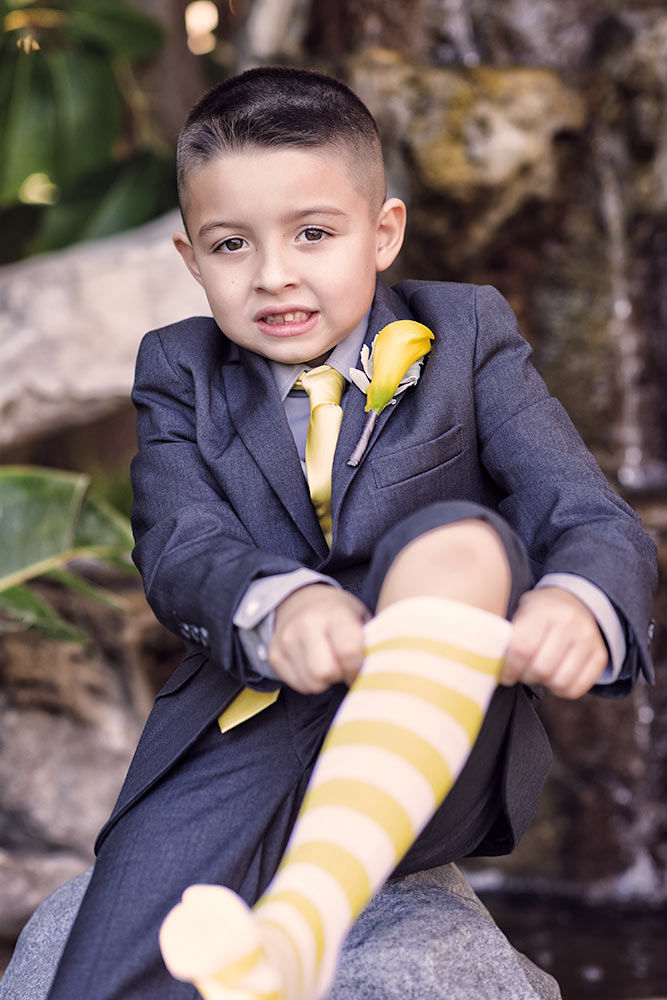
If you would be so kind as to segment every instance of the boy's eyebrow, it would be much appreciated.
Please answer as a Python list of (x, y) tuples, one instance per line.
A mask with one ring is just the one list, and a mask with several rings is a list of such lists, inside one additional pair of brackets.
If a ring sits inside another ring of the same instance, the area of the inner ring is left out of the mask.
[[(331, 205), (315, 205), (317, 206), (308, 207), (289, 214), (284, 217), (284, 221), (295, 221), (302, 218), (314, 215), (342, 216), (346, 214), (343, 210)], [(228, 220), (214, 220), (201, 226), (198, 232), (198, 237), (206, 236), (209, 232), (220, 228), (234, 230), (247, 228), (247, 224), (240, 221)]]
[(198, 237), (203, 237), (212, 231), (220, 228), (229, 229), (239, 229), (243, 228), (243, 224), (241, 222), (218, 220), (203, 224), (198, 231)]
[(302, 210), (289, 214), (286, 218), (290, 220), (305, 217), (309, 215), (326, 215), (339, 216), (347, 214), (344, 211), (334, 206), (328, 205), (315, 205), (317, 206), (308, 207)]

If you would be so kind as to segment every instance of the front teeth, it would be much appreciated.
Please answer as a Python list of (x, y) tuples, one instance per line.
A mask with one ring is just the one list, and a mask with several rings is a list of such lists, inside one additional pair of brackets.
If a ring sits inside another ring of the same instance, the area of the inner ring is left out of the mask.
[(303, 322), (307, 320), (310, 314), (310, 313), (303, 311), (299, 311), (282, 314), (275, 314), (264, 317), (264, 321), (270, 325), (282, 325), (286, 323)]

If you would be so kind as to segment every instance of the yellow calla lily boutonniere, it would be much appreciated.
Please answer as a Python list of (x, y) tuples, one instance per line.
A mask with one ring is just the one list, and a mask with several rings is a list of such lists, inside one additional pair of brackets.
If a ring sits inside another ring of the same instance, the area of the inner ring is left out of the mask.
[(378, 417), (387, 405), (394, 405), (398, 394), (417, 383), (424, 356), (431, 350), (431, 342), (434, 338), (432, 331), (423, 324), (409, 320), (400, 320), (388, 324), (375, 336), (370, 353), (367, 344), (362, 348), (361, 359), (363, 370), (349, 368), (350, 380), (367, 395), (365, 410), (370, 411), (359, 440), (348, 460), (348, 465), (357, 467), (364, 453)]

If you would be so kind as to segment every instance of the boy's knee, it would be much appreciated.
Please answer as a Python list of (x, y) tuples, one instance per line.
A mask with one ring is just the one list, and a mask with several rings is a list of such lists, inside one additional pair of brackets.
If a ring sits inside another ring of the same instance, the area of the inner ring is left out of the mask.
[(501, 537), (491, 524), (476, 518), (469, 518), (433, 528), (413, 539), (396, 555), (387, 572), (378, 604), (378, 609), (403, 597), (421, 593), (438, 595), (472, 604), (503, 615), (507, 609), (511, 588), (511, 572), (509, 560)]
[(414, 539), (399, 552), (392, 565), (396, 565), (401, 559), (417, 561), (423, 568), (431, 566), (438, 570), (473, 572), (478, 571), (509, 573), (509, 563), (503, 542), (494, 527), (481, 519), (469, 518), (432, 529)]

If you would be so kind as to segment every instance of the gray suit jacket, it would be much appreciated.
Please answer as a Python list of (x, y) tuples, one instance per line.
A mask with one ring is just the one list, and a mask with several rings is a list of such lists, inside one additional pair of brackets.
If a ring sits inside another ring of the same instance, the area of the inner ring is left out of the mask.
[[(417, 385), (381, 414), (364, 457), (357, 469), (346, 464), (365, 421), (365, 396), (354, 387), (347, 392), (332, 476), (333, 544), (329, 552), (311, 504), (293, 438), (267, 361), (227, 340), (211, 318), (194, 318), (147, 334), (140, 348), (133, 399), (137, 407), (139, 453), (133, 464), (135, 555), (152, 609), (167, 628), (188, 638), (189, 654), (159, 695), (112, 817), (100, 836), (165, 772), (232, 700), (244, 682), (273, 687), (251, 671), (232, 623), (233, 614), (252, 580), (307, 565), (334, 577), (353, 592), (360, 592), (375, 544), (397, 520), (437, 499), (470, 499), (499, 510), (524, 540), (537, 578), (548, 572), (578, 573), (606, 592), (626, 626), (627, 656), (618, 682), (600, 691), (611, 696), (627, 693), (640, 670), (651, 679), (648, 633), (652, 591), (655, 585), (655, 549), (635, 514), (610, 488), (559, 403), (552, 398), (530, 362), (530, 348), (519, 334), (513, 313), (501, 295), (491, 287), (407, 281), (390, 290), (379, 284), (370, 317), (368, 339), (393, 319), (414, 318), (431, 327), (436, 337)], [(505, 771), (506, 844), (510, 849), (532, 815), (549, 759), (548, 746), (527, 694), (517, 697)]]

